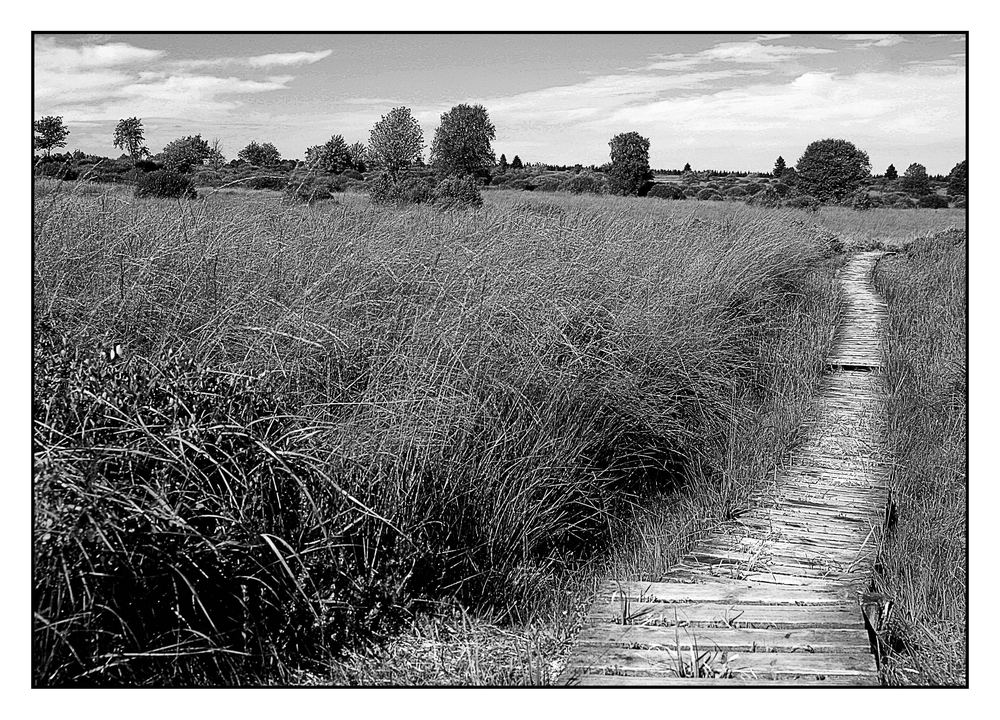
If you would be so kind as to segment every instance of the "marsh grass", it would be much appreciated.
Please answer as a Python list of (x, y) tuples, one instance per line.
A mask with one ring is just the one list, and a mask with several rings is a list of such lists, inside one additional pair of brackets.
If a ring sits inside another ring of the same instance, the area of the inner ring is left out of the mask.
[(876, 287), (886, 298), (889, 310), (885, 352), (888, 419), (887, 441), (894, 462), (890, 476), (895, 522), (879, 554), (876, 577), (877, 590), (894, 599), (895, 611), (889, 627), (889, 653), (882, 668), (887, 682), (894, 685), (966, 685), (967, 601), (967, 354), (966, 235), (963, 230), (929, 235), (879, 263), (875, 277)]
[[(552, 617), (534, 637), (547, 648), (571, 635), (581, 591), (616, 556), (645, 576), (667, 563), (693, 528), (734, 511), (794, 434), (794, 421), (820, 365), (836, 308), (817, 230), (798, 213), (608, 198), (531, 198), (489, 192), (482, 210), (443, 213), (427, 208), (375, 208), (351, 193), (316, 207), (290, 205), (271, 195), (220, 193), (194, 201), (149, 200), (41, 183), (36, 186), (34, 293), (35, 610), (34, 677), (36, 684), (258, 684), (321, 675), (353, 648), (379, 647), (441, 600), (474, 609), (486, 635), (502, 637), (506, 627)], [(634, 550), (651, 518), (674, 524), (658, 560), (639, 559)], [(545, 682), (545, 669), (492, 672), (470, 660), (471, 675)], [(109, 365), (99, 349), (119, 342), (126, 348), (126, 361)]]

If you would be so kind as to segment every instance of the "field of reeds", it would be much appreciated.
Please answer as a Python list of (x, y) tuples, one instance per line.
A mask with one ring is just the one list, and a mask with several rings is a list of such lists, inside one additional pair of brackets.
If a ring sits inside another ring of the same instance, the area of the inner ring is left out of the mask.
[(884, 668), (885, 680), (892, 685), (962, 685), (967, 683), (967, 491), (968, 487), (967, 446), (967, 239), (964, 230), (929, 235), (879, 263), (875, 277), (877, 289), (886, 297), (889, 309), (886, 346), (887, 448), (893, 461), (890, 488), (894, 505), (894, 523), (879, 557), (876, 587), (894, 600), (895, 610), (890, 623), (889, 651)]
[[(315, 207), (290, 205), (271, 195), (212, 193), (194, 201), (135, 199), (119, 190), (36, 183), (34, 230), (34, 582), (33, 677), (36, 685), (296, 683), (303, 675), (367, 684), (387, 679), (339, 660), (412, 631), (414, 619), (443, 605), (474, 611), (499, 629), (540, 616), (571, 617), (574, 573), (624, 567), (641, 577), (670, 562), (700, 526), (738, 510), (755, 483), (791, 443), (833, 332), (837, 311), (829, 237), (808, 213), (737, 206), (490, 192), (480, 210), (444, 214), (428, 208), (372, 208), (364, 197), (347, 194)], [(548, 670), (502, 673), (504, 682), (545, 682)]]

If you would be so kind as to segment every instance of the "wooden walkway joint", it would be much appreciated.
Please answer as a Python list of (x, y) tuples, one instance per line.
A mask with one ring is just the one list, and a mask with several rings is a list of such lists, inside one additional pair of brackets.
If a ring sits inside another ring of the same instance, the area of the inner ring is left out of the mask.
[(886, 472), (876, 445), (882, 416), (876, 390), (881, 359), (881, 335), (886, 309), (869, 282), (872, 270), (882, 252), (855, 254), (839, 274), (846, 309), (818, 394), (815, 418), (808, 436), (776, 478), (759, 496), (752, 511), (704, 536), (681, 562), (657, 582), (606, 582), (589, 613), (561, 677), (562, 684), (608, 686), (637, 685), (878, 685), (878, 671), (861, 605), (870, 581), (871, 565), (880, 538), (886, 500)]

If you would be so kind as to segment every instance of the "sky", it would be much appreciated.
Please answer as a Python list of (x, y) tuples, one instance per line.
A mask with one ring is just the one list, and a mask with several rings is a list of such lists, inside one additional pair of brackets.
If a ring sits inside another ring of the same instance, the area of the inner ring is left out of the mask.
[(303, 158), (306, 149), (340, 133), (348, 142), (367, 141), (371, 127), (393, 107), (408, 106), (422, 125), (428, 147), (442, 114), (460, 102), (484, 104), (496, 128), (495, 153), (529, 162), (599, 164), (609, 161), (609, 138), (633, 130), (650, 139), (650, 164), (655, 168), (770, 170), (779, 154), (792, 166), (810, 142), (830, 137), (847, 139), (870, 154), (874, 173), (919, 162), (932, 174), (945, 173), (965, 157), (966, 44), (964, 35), (946, 34), (164, 34), (34, 35), (34, 116), (60, 115), (71, 132), (66, 149), (117, 157), (111, 138), (119, 118), (141, 117), (148, 147), (154, 154), (175, 138), (199, 133), (204, 139), (221, 138), (224, 154), (230, 159), (251, 140), (274, 142), (285, 158)]

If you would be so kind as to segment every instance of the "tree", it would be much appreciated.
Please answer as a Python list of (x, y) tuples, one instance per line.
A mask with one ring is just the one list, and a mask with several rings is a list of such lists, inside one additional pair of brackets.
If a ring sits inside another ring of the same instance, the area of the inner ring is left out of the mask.
[(506, 158), (505, 154), (501, 154), (500, 158), (498, 162), (498, 173), (502, 174), (506, 173), (509, 168), (509, 164)]
[(441, 116), (441, 123), (436, 130), (431, 152), (432, 163), (437, 170), (444, 174), (488, 176), (490, 168), (495, 164), (495, 156), (491, 144), (495, 137), (495, 128), (491, 121), (485, 108), (481, 105), (473, 105), (459, 104)]
[(423, 131), (409, 109), (405, 107), (397, 107), (381, 118), (371, 130), (368, 147), (367, 158), (372, 164), (380, 167), (392, 177), (396, 177), (400, 171), (419, 161), (424, 146)]
[(354, 164), (351, 156), (351, 152), (342, 135), (334, 135), (327, 143), (308, 148), (306, 152), (306, 163), (308, 167), (317, 171), (330, 174), (339, 174), (345, 170), (353, 168)]
[(854, 195), (870, 175), (870, 163), (868, 155), (848, 141), (840, 139), (826, 139), (812, 142), (806, 149), (796, 165), (798, 186), (801, 192), (813, 196), (822, 202), (833, 201), (840, 202), (845, 201)]
[(279, 151), (273, 144), (266, 142), (261, 144), (254, 140), (249, 143), (246, 147), (239, 151), (238, 156), (240, 159), (252, 165), (263, 167), (268, 167), (276, 165), (281, 162), (281, 156)]
[(896, 169), (893, 164), (890, 164), (886, 170), (884, 175), (887, 180), (893, 181), (898, 178), (898, 173)]
[(683, 168), (682, 173), (687, 173), (692, 172), (692, 168), (690, 164), (691, 163), (685, 163), (684, 167)]
[(141, 119), (134, 117), (126, 119), (121, 119), (116, 126), (114, 136), (114, 147), (121, 149), (132, 159), (133, 165), (144, 157), (149, 155), (149, 150), (144, 144), (144, 130)]
[(623, 195), (638, 195), (641, 188), (652, 176), (649, 166), (649, 153), (650, 141), (635, 132), (618, 134), (609, 141), (610, 148), (611, 164), (609, 171), (612, 191)]
[(917, 196), (922, 196), (930, 193), (930, 185), (925, 166), (918, 163), (912, 163), (904, 173), (900, 185), (903, 190)]
[(966, 159), (955, 165), (950, 172), (948, 178), (948, 191), (949, 195), (958, 196), (968, 196), (968, 164)]
[(354, 142), (348, 149), (348, 151), (352, 167), (359, 172), (365, 172), (367, 169), (367, 153), (366, 146), (361, 142)]
[(211, 157), (212, 149), (208, 142), (202, 139), (199, 133), (198, 135), (181, 138), (175, 140), (166, 145), (160, 155), (160, 159), (164, 167), (179, 173), (188, 173), (193, 166), (202, 164), (202, 161)]
[(33, 142), (34, 148), (42, 150), (48, 158), (52, 149), (65, 147), (67, 138), (70, 132), (63, 123), (62, 116), (45, 116), (33, 122)]
[(783, 157), (779, 155), (776, 161), (774, 166), (773, 173), (774, 177), (780, 178), (784, 172), (786, 168), (786, 163)]
[(209, 144), (210, 150), (209, 160), (211, 165), (214, 169), (218, 169), (224, 165), (226, 161), (223, 151), (223, 145), (221, 139), (222, 138), (214, 137)]
[(510, 165), (510, 170), (518, 170), (523, 169), (523, 163), (519, 156), (515, 155)]

